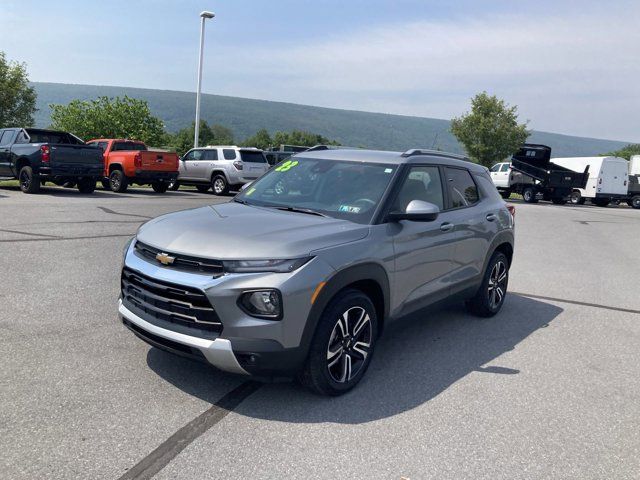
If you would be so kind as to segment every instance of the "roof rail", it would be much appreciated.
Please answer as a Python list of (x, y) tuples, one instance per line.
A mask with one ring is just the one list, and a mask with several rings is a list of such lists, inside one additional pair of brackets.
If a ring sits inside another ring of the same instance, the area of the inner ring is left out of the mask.
[(405, 158), (413, 156), (422, 155), (436, 156), (454, 159), (469, 161), (468, 157), (461, 155), (434, 150), (428, 149), (409, 149), (400, 155)]
[(329, 150), (329, 147), (326, 145), (315, 145), (315, 146), (308, 148), (305, 152), (328, 150)]

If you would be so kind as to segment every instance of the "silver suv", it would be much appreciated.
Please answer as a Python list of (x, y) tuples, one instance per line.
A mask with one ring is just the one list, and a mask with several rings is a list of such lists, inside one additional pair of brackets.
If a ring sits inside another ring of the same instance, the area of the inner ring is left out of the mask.
[(464, 299), (470, 311), (484, 317), (495, 315), (504, 303), (514, 248), (514, 208), (506, 205), (494, 187), (487, 169), (460, 157), (439, 152), (414, 150), (403, 153), (359, 150), (321, 150), (299, 154), (279, 164), (229, 202), (165, 215), (145, 223), (125, 248), (119, 309), (124, 324), (143, 340), (162, 349), (208, 362), (223, 370), (266, 378), (295, 377), (317, 392), (332, 395), (344, 394), (361, 380), (372, 358), (378, 337), (391, 321), (444, 299)]
[(258, 178), (270, 168), (263, 151), (255, 148), (243, 148), (235, 146), (208, 146), (190, 150), (182, 157), (179, 163), (179, 172), (177, 181), (170, 184), (170, 189), (176, 190), (182, 185), (193, 185), (202, 193), (206, 192), (211, 188), (216, 195), (225, 195), (233, 188), (238, 189), (243, 185)]

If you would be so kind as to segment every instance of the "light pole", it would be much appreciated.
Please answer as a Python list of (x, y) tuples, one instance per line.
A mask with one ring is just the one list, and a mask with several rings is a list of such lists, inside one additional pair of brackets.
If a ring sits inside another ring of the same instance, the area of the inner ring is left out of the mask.
[(204, 38), (205, 23), (206, 19), (212, 19), (216, 15), (212, 12), (204, 11), (200, 13), (201, 20), (200, 39), (199, 59), (198, 66), (198, 78), (197, 82), (196, 103), (195, 125), (194, 148), (198, 148), (199, 140), (200, 116), (200, 106), (201, 88), (202, 76), (203, 60)]

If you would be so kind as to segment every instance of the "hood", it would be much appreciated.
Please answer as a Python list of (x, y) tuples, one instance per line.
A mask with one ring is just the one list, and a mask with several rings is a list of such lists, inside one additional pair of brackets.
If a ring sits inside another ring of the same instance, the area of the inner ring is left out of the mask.
[(279, 259), (303, 257), (316, 250), (355, 241), (366, 237), (370, 227), (343, 220), (246, 205), (235, 202), (210, 206), (163, 215), (144, 224), (138, 231), (137, 238), (148, 245), (174, 253), (225, 260), (238, 259)]

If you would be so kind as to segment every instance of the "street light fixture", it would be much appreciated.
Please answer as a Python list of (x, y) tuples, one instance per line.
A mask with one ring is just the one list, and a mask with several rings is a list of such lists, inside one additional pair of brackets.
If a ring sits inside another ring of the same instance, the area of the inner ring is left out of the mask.
[(199, 140), (200, 116), (200, 107), (201, 87), (202, 77), (203, 59), (204, 39), (205, 21), (208, 19), (213, 19), (215, 16), (214, 12), (204, 11), (200, 13), (201, 20), (200, 39), (200, 44), (198, 68), (198, 75), (196, 99), (195, 131), (194, 140), (194, 148), (198, 148)]

